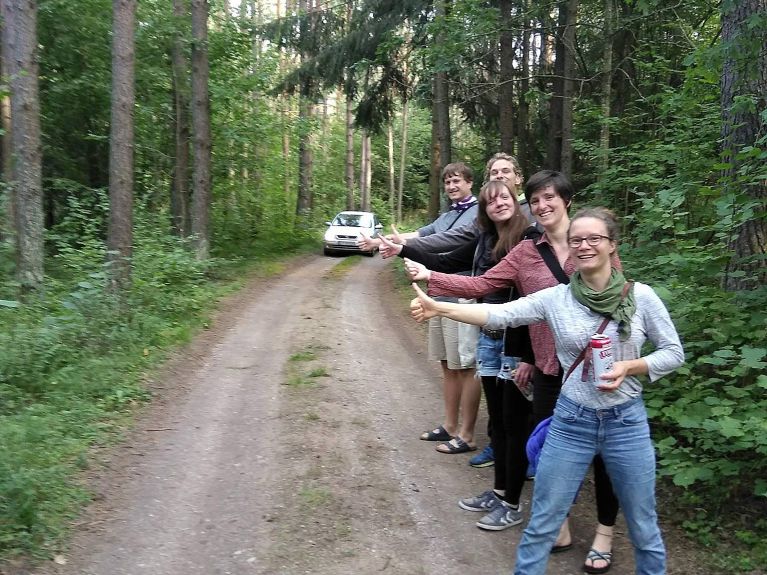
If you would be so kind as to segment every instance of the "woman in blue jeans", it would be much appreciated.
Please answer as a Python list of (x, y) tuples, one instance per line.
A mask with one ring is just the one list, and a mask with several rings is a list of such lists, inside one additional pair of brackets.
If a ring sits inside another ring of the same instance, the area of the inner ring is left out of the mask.
[[(459, 505), (465, 510), (482, 512), (483, 516), (476, 524), (479, 528), (494, 531), (506, 529), (522, 522), (522, 515), (519, 510), (520, 496), (525, 480), (527, 460), (524, 448), (530, 429), (531, 403), (524, 398), (514, 382), (512, 372), (516, 369), (519, 356), (532, 365), (534, 359), (526, 328), (522, 328), (523, 333), (501, 329), (480, 331), (477, 346), (477, 372), (481, 379), (489, 417), (493, 430), (491, 444), (496, 455), (493, 488), (479, 497), (472, 497), (460, 500)], [(470, 268), (473, 275), (480, 275), (491, 268), (523, 238), (528, 226), (527, 219), (522, 213), (516, 197), (516, 189), (512, 181), (496, 179), (485, 183), (480, 191), (477, 224), (480, 231), (476, 238), (449, 252), (434, 254), (406, 245), (390, 245), (400, 256), (423, 263), (432, 269), (448, 273)], [(485, 294), (480, 301), (486, 303), (503, 303), (515, 296), (514, 290), (508, 287)], [(515, 356), (504, 355), (504, 335), (508, 337), (516, 336), (518, 343), (514, 348)], [(458, 444), (459, 438), (455, 438), (446, 445)]]
[[(601, 455), (624, 513), (635, 552), (636, 574), (661, 575), (665, 573), (666, 556), (657, 518), (655, 498), (655, 458), (638, 376), (647, 375), (654, 381), (676, 369), (684, 362), (683, 348), (667, 310), (652, 288), (642, 283), (627, 283), (623, 275), (611, 266), (611, 256), (617, 248), (618, 224), (612, 212), (603, 208), (581, 210), (571, 221), (568, 236), (570, 253), (578, 268), (569, 285), (559, 285), (506, 304), (492, 305), (464, 305), (435, 302), (415, 285), (418, 296), (411, 304), (411, 313), (418, 322), (438, 315), (492, 329), (547, 321), (554, 334), (558, 359), (568, 375), (563, 384), (537, 470), (532, 505), (532, 514), (517, 551), (515, 575), (543, 575), (561, 523), (565, 518), (590, 464), (596, 454)], [(602, 333), (610, 338), (615, 362), (611, 371), (595, 374), (592, 362), (578, 360), (584, 348), (588, 359), (590, 339), (605, 318), (609, 319)], [(648, 339), (656, 349), (647, 355), (641, 356), (642, 346)]]

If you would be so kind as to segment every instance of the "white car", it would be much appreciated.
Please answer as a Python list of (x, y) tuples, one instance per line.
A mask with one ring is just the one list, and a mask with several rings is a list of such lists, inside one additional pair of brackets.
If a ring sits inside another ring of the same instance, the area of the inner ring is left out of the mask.
[(364, 251), (359, 249), (356, 242), (363, 232), (368, 237), (375, 237), (383, 227), (374, 213), (358, 211), (342, 211), (331, 221), (325, 223), (328, 227), (324, 235), (324, 255), (332, 255), (338, 252), (361, 253), (370, 256), (374, 255), (374, 251)]

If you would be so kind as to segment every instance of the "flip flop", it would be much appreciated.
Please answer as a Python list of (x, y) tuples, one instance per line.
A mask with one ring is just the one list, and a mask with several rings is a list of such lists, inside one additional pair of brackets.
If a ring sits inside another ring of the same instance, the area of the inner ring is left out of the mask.
[(443, 426), (440, 426), (432, 431), (428, 431), (421, 434), (420, 439), (426, 441), (440, 441), (444, 442), (449, 441), (452, 437), (444, 428)]
[(549, 553), (553, 554), (562, 553), (567, 551), (573, 548), (573, 543), (568, 543), (570, 544), (558, 545), (554, 545)]
[(440, 444), (435, 448), (438, 452), (446, 454), (456, 454), (468, 452), (477, 450), (477, 446), (472, 446), (459, 437), (454, 437), (449, 441)]

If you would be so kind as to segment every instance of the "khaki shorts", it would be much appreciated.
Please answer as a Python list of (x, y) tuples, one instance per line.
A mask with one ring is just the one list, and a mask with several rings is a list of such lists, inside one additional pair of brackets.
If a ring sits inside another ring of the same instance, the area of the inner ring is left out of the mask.
[(429, 359), (440, 361), (446, 361), (448, 369), (471, 369), (475, 367), (476, 359), (476, 351), (479, 331), (479, 327), (440, 317), (436, 317), (429, 320), (428, 343)]

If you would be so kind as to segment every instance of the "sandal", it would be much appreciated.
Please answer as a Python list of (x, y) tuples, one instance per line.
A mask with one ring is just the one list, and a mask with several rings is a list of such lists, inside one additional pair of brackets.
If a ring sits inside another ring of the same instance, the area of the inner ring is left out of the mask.
[[(587, 554), (586, 562), (583, 566), (583, 570), (587, 573), (592, 574), (602, 574), (606, 573), (610, 570), (612, 562), (612, 557), (613, 555), (611, 551), (598, 551), (592, 547)], [(599, 560), (603, 561), (607, 564), (599, 568), (594, 566), (594, 561), (600, 561)], [(591, 564), (587, 564), (590, 560)]]
[(456, 454), (468, 452), (477, 450), (477, 446), (472, 446), (459, 437), (457, 436), (444, 443), (439, 444), (436, 448), (438, 452), (446, 454)]
[(567, 543), (569, 544), (558, 545), (554, 545), (549, 553), (554, 554), (562, 553), (568, 551), (573, 548), (573, 544), (571, 543)]
[(443, 426), (440, 426), (432, 431), (428, 431), (421, 434), (420, 439), (426, 441), (440, 441), (445, 442), (451, 440), (453, 436), (452, 436), (445, 430)]

